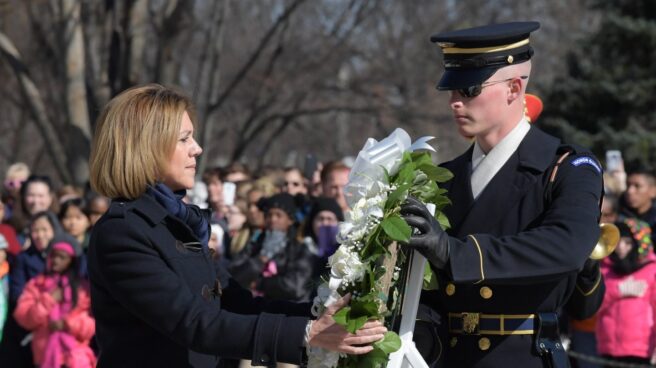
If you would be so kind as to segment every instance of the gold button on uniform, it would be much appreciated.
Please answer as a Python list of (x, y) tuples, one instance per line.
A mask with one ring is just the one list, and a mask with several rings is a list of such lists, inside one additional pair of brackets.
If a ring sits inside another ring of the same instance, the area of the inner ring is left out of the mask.
[(492, 297), (493, 293), (490, 287), (485, 286), (480, 289), (480, 293), (481, 297), (485, 299), (489, 299)]
[(455, 292), (455, 285), (453, 283), (449, 283), (446, 288), (446, 293), (448, 296), (452, 296)]
[(450, 346), (454, 348), (457, 343), (458, 342), (457, 337), (452, 337), (450, 341)]
[(483, 351), (485, 351), (489, 349), (491, 344), (490, 340), (487, 338), (483, 337), (478, 341), (479, 349)]

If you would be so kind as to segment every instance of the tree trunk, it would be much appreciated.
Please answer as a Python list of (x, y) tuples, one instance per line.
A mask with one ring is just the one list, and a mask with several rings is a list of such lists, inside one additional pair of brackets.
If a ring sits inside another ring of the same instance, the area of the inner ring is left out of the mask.
[(36, 86), (28, 75), (26, 66), (22, 62), (18, 51), (11, 41), (4, 33), (0, 32), (0, 52), (9, 63), (17, 78), (25, 101), (41, 133), (56, 170), (63, 182), (69, 183), (72, 182), (72, 177), (66, 166), (67, 158), (63, 145), (56, 133), (55, 128), (47, 115), (44, 103)]
[(85, 82), (85, 50), (80, 13), (81, 4), (79, 0), (62, 0), (62, 19), (64, 26), (64, 38), (66, 85), (65, 83), (66, 103), (69, 121), (74, 130), (78, 129), (77, 135), (81, 134), (83, 139), (75, 141), (76, 145), (80, 143), (82, 147), (76, 147), (70, 151), (71, 155), (69, 164), (72, 170), (74, 182), (79, 185), (87, 180), (89, 175), (87, 161), (91, 137), (90, 121), (87, 106), (87, 98)]

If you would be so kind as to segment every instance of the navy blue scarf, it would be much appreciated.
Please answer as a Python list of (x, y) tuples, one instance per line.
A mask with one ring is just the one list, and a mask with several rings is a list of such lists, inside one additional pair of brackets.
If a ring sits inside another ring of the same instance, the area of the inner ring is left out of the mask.
[(156, 201), (166, 209), (169, 213), (188, 225), (200, 240), (205, 249), (208, 249), (208, 243), (210, 236), (210, 232), (209, 223), (206, 217), (197, 206), (184, 203), (182, 199), (186, 195), (186, 191), (182, 190), (174, 192), (168, 187), (161, 183), (159, 183), (154, 186), (149, 186), (146, 192), (153, 196)]

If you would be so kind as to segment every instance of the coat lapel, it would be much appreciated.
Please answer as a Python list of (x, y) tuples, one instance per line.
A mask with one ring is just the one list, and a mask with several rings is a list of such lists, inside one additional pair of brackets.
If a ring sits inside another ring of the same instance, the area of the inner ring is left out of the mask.
[[(545, 134), (535, 127), (531, 128), (518, 148), (487, 185), (475, 202), (468, 206), (468, 210), (455, 230), (454, 234), (463, 236), (474, 233), (494, 233), (508, 212), (521, 200), (549, 166), (554, 158), (560, 141)], [(471, 196), (471, 190), (468, 175), (467, 188)]]
[(444, 209), (445, 214), (449, 220), (451, 227), (450, 233), (457, 233), (462, 221), (467, 215), (470, 208), (473, 203), (473, 199), (470, 181), (471, 179), (471, 157), (473, 145), (466, 152), (452, 161), (444, 164), (443, 166), (451, 171), (454, 176), (452, 180), (447, 183), (444, 188), (448, 190), (447, 195), (451, 201), (451, 205)]

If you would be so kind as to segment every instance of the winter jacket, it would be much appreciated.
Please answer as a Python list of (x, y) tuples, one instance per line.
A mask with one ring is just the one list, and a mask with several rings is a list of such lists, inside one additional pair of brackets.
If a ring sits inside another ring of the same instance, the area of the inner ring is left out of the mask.
[[(652, 261), (630, 275), (619, 275), (613, 271), (609, 261), (605, 260), (602, 267), (606, 285), (606, 291), (602, 305), (598, 313), (596, 332), (598, 350), (600, 354), (615, 356), (632, 356), (649, 358), (656, 345), (656, 327), (654, 316), (656, 309), (656, 262)], [(648, 285), (643, 297), (621, 297), (619, 290), (619, 284), (630, 277), (636, 280), (644, 280)]]
[[(41, 365), (44, 359), (44, 354), (52, 333), (49, 328), (53, 309), (57, 307), (57, 303), (46, 288), (47, 276), (39, 275), (28, 282), (19, 300), (13, 316), (22, 327), (33, 332), (32, 347), (35, 365)], [(92, 351), (90, 356), (89, 343), (95, 332), (95, 321), (89, 314), (90, 306), (90, 298), (84, 287), (78, 287), (78, 299), (74, 308), (65, 315), (60, 316), (64, 321), (66, 335), (73, 336), (77, 343), (72, 345), (62, 362), (71, 368), (84, 368), (92, 366), (95, 362)], [(84, 364), (85, 359), (79, 359), (80, 355), (88, 358)]]
[[(255, 365), (269, 365), (279, 361), (299, 364), (304, 350), (303, 339), (308, 318), (299, 314), (309, 315), (309, 305), (266, 304), (260, 299), (254, 299), (248, 291), (238, 288), (232, 280), (218, 275), (207, 248), (202, 246), (196, 234), (183, 222), (173, 216), (150, 195), (145, 194), (134, 200), (114, 199), (109, 209), (93, 227), (88, 253), (88, 266), (91, 285), (92, 308), (97, 328), (96, 337), (100, 350), (98, 367), (146, 368), (151, 367), (215, 367), (223, 362), (218, 358), (252, 359)], [(199, 210), (194, 206), (190, 206), (189, 211)]]

